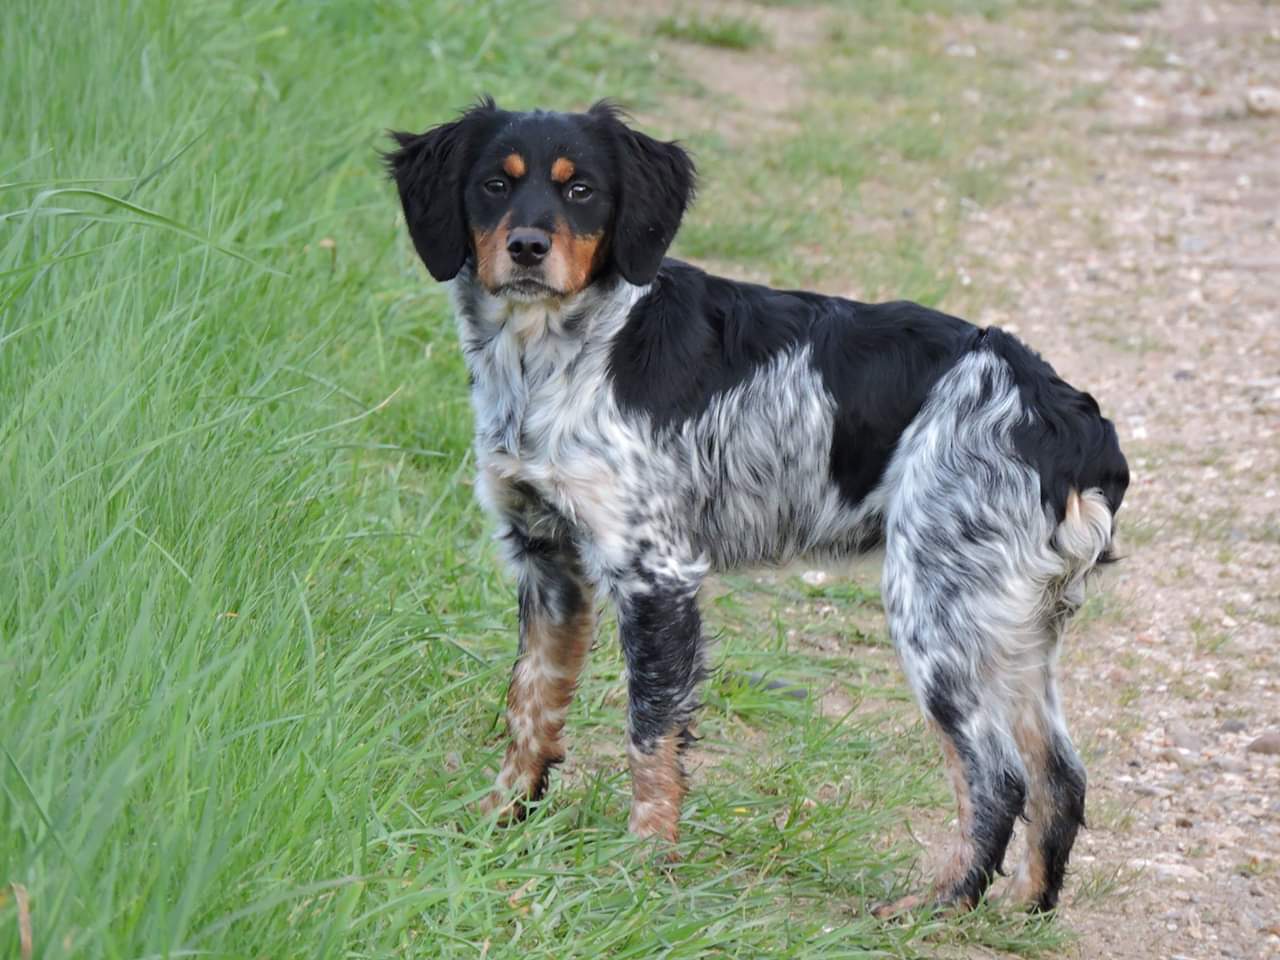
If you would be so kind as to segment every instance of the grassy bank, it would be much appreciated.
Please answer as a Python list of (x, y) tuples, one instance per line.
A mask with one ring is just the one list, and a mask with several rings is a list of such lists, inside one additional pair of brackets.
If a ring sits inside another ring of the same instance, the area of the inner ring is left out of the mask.
[[(650, 59), (650, 33), (593, 19), (571, 24), (552, 5), (502, 2), (160, 3), (10, 3), (0, 13), (0, 69), (5, 135), (0, 141), (0, 781), (0, 880), (29, 892), (29, 915), (11, 887), (0, 886), (0, 952), (17, 951), (19, 922), (31, 920), (37, 957), (565, 956), (738, 955), (918, 955), (975, 943), (1033, 951), (1053, 941), (1047, 929), (986, 910), (966, 919), (885, 927), (864, 917), (861, 904), (911, 881), (897, 836), (905, 811), (942, 800), (931, 747), (919, 738), (896, 742), (874, 716), (831, 718), (814, 703), (743, 683), (744, 670), (883, 678), (883, 636), (836, 662), (790, 652), (781, 610), (815, 603), (875, 619), (875, 593), (781, 587), (758, 605), (754, 581), (732, 585), (714, 602), (726, 671), (710, 685), (703, 726), (709, 760), (689, 804), (681, 864), (661, 870), (625, 836), (620, 660), (606, 631), (572, 719), (579, 760), (527, 825), (501, 832), (473, 810), (501, 748), (496, 714), (514, 646), (514, 602), (471, 497), (465, 380), (441, 294), (413, 257), (376, 157), (383, 129), (438, 121), (485, 89), (506, 105), (579, 107), (606, 93), (656, 111), (671, 80)], [(712, 185), (691, 227), (685, 252), (777, 269), (780, 281), (828, 277), (790, 252), (800, 230), (834, 245), (860, 242), (837, 208), (780, 230), (758, 249), (732, 243), (754, 224), (782, 224), (805, 184), (860, 182), (814, 126), (781, 133), (744, 171), (752, 184), (791, 177), (754, 215)], [(931, 244), (883, 259), (867, 241), (876, 282), (940, 299), (946, 288)], [(825, 37), (849, 72), (806, 90), (845, 119), (867, 105), (839, 92), (893, 79), (861, 75), (848, 31)], [(916, 66), (934, 35), (908, 10), (884, 37)], [(732, 145), (706, 138), (701, 145), (713, 183), (726, 180)], [(949, 75), (935, 72), (917, 94), (926, 130)], [(946, 165), (952, 155), (908, 140), (904, 163)], [(867, 148), (866, 127), (839, 127)]]

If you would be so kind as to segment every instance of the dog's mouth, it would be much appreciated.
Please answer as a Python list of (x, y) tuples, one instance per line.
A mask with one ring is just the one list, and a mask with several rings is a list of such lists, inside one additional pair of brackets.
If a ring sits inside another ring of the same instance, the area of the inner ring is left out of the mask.
[(523, 301), (533, 301), (544, 300), (563, 297), (562, 292), (533, 277), (516, 277), (502, 284), (494, 291), (496, 295)]

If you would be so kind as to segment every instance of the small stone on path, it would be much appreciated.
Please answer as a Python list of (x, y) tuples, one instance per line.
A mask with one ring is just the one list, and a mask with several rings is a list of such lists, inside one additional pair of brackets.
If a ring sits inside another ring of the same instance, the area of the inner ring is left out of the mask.
[(1246, 749), (1250, 753), (1256, 753), (1266, 755), (1280, 755), (1280, 732), (1271, 732), (1262, 735), (1251, 742)]
[(1263, 116), (1280, 114), (1280, 89), (1260, 86), (1248, 89), (1245, 97), (1246, 105), (1250, 113)]

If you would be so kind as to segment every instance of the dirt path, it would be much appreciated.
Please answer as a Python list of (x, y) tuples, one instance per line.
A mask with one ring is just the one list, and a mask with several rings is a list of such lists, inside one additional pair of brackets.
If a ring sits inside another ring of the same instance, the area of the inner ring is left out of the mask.
[(1106, 578), (1101, 605), (1077, 628), (1064, 658), (1066, 699), (1090, 766), (1092, 829), (1085, 834), (1074, 865), (1117, 880), (1115, 890), (1075, 890), (1064, 920), (1081, 935), (1080, 957), (1280, 956), (1280, 758), (1246, 751), (1253, 740), (1280, 725), (1280, 174), (1280, 114), (1250, 111), (1249, 90), (1280, 85), (1280, 9), (1273, 5), (1169, 2), (1104, 29), (1066, 33), (1047, 89), (1093, 84), (1098, 96), (1067, 118), (1087, 141), (1081, 169), (1037, 176), (1008, 203), (974, 216), (962, 244), (976, 271), (1014, 291), (1013, 308), (980, 319), (1014, 325), (1072, 381), (1089, 387), (1116, 421), (1134, 469), (1134, 485), (1122, 516), (1126, 559)]
[[(1032, 82), (1038, 122), (1015, 135), (1013, 148), (1039, 158), (997, 204), (967, 210), (956, 245), (955, 270), (974, 286), (959, 295), (977, 323), (1005, 325), (1043, 352), (1069, 381), (1092, 391), (1117, 424), (1135, 479), (1122, 514), (1124, 561), (1106, 575), (1069, 639), (1063, 661), (1064, 699), (1090, 770), (1089, 829), (1077, 848), (1061, 918), (1078, 936), (1071, 953), (1080, 957), (1280, 957), (1280, 757), (1247, 750), (1256, 739), (1280, 728), (1280, 101), (1280, 9), (1275, 3), (1168, 1), (1160, 4), (1116, 3), (1022, 13), (1005, 19), (949, 18), (942, 24), (951, 56), (1018, 58)], [(803, 106), (805, 50), (837, 14), (827, 7), (777, 9), (732, 2), (715, 6), (760, 22), (774, 38), (770, 50), (751, 54), (667, 44), (673, 60), (709, 88), (755, 109), (723, 110), (708, 122), (730, 139), (752, 124), (785, 131), (788, 113)], [(675, 97), (666, 126), (707, 109), (695, 99)]]

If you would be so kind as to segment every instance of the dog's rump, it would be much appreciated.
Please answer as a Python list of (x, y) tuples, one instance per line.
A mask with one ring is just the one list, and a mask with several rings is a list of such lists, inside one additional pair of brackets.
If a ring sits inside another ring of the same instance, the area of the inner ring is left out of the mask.
[(1094, 398), (1066, 384), (1037, 354), (1004, 330), (981, 329), (949, 370), (933, 386), (923, 407), (903, 434), (885, 477), (891, 528), (912, 530), (936, 563), (951, 563), (947, 556), (969, 554), (973, 571), (999, 566), (1028, 586), (1023, 619), (1039, 625), (1067, 617), (1083, 600), (1085, 578), (1094, 567), (1111, 559), (1115, 515), (1128, 485), (1128, 469), (1112, 423), (1101, 415)]
[(1121, 450), (1113, 423), (1102, 415), (1094, 398), (1064, 382), (1050, 365), (1018, 339), (999, 328), (987, 328), (975, 348), (993, 352), (1008, 368), (1023, 405), (1023, 416), (1010, 433), (1019, 456), (1038, 473), (1042, 503), (1053, 510), (1057, 522), (1078, 529), (1099, 523), (1098, 509), (1106, 508), (1108, 524), (1120, 507), (1129, 482), (1128, 464)]

